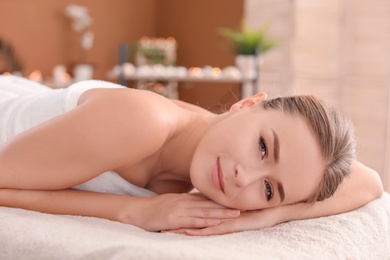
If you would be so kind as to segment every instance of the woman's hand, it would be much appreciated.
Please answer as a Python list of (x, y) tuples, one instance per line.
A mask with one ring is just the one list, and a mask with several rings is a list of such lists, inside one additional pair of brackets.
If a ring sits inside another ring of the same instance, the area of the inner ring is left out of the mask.
[(223, 220), (236, 218), (240, 215), (240, 211), (226, 208), (204, 197), (204, 196), (185, 193), (183, 194), (165, 194), (149, 198), (143, 198), (143, 201), (135, 207), (130, 206), (119, 221), (136, 225), (148, 231), (155, 231), (206, 228), (220, 224)]
[(266, 209), (258, 210), (242, 212), (241, 213), (240, 217), (236, 218), (228, 219), (222, 219), (218, 225), (211, 226), (203, 228), (193, 229), (188, 229), (172, 230), (168, 232), (176, 233), (183, 233), (187, 235), (196, 236), (205, 236), (225, 234), (243, 231), (256, 230), (264, 228), (271, 227), (277, 224), (281, 223), (281, 221), (278, 221), (278, 208), (270, 208)]

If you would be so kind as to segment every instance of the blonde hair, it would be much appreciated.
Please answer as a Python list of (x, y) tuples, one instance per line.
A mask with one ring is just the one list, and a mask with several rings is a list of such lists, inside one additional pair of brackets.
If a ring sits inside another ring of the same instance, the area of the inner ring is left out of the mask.
[(345, 177), (349, 174), (352, 162), (355, 158), (355, 141), (352, 124), (347, 118), (337, 111), (327, 106), (319, 99), (311, 95), (303, 95), (301, 96), (295, 96), (281, 97), (263, 101), (262, 105), (264, 109), (278, 109), (288, 113), (293, 116), (300, 116), (306, 120), (314, 131), (320, 146), (321, 152), (325, 161), (325, 170), (324, 175), (319, 185), (317, 192), (304, 202), (312, 203), (316, 201), (321, 201), (332, 196)]

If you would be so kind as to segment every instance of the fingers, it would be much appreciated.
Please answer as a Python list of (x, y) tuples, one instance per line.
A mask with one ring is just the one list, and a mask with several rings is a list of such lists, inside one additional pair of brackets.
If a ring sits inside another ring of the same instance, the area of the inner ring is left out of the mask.
[(183, 201), (182, 203), (185, 204), (179, 207), (179, 211), (172, 211), (170, 215), (170, 225), (171, 229), (196, 229), (208, 227), (213, 226), (220, 224), (222, 219), (234, 219), (240, 216), (241, 213), (240, 210), (234, 209), (229, 209), (214, 202), (207, 200), (209, 201), (199, 201), (192, 205), (188, 205), (188, 202)]
[[(275, 225), (273, 211), (265, 210), (258, 211), (250, 211), (242, 213), (239, 218), (221, 219), (221, 223), (218, 225), (210, 226), (200, 229), (187, 229), (185, 232), (186, 235), (195, 236), (205, 236), (225, 234), (236, 232), (252, 230), (256, 230), (268, 227)], [(270, 215), (265, 215), (265, 214), (273, 213)]]
[[(184, 234), (186, 234), (184, 235), (195, 236), (202, 236), (217, 235), (217, 232), (213, 231), (214, 226), (209, 228), (208, 228), (194, 229), (196, 228), (190, 229), (178, 229), (166, 230), (162, 230), (159, 232), (164, 233)], [(221, 229), (221, 232), (218, 234), (224, 234)]]
[(241, 213), (240, 210), (228, 209), (223, 209), (225, 208), (220, 209), (210, 208), (193, 208), (188, 210), (190, 211), (188, 212), (189, 216), (203, 218), (207, 219), (208, 218), (222, 219), (229, 218), (234, 218), (239, 217)]
[(225, 223), (221, 223), (218, 225), (212, 226), (204, 228), (191, 228), (183, 229), (185, 228), (170, 230), (164, 230), (160, 232), (165, 233), (169, 233), (184, 234), (190, 236), (205, 236), (218, 235), (231, 233), (240, 231), (244, 231), (243, 230), (239, 230), (237, 229), (233, 226), (229, 224)]
[(170, 233), (181, 234), (185, 234), (187, 229), (176, 229), (172, 230), (162, 230), (159, 232), (164, 233)]
[(189, 229), (185, 230), (184, 234), (188, 235), (189, 236), (207, 236), (224, 234), (228, 233), (226, 232), (221, 232), (223, 231), (219, 228), (213, 227), (207, 227), (209, 228), (199, 229)]
[(201, 208), (199, 209), (192, 209), (188, 211), (188, 216), (179, 217), (174, 219), (171, 224), (176, 226), (178, 228), (203, 228), (218, 225), (221, 223), (221, 219), (232, 219), (236, 218), (240, 216), (240, 210), (222, 209), (215, 209)]
[(225, 209), (205, 208), (190, 208), (181, 213), (177, 212), (171, 212), (167, 220), (167, 225), (163, 229), (173, 230), (184, 229), (182, 230), (191, 229), (196, 229), (209, 227), (219, 225), (222, 219), (234, 219), (240, 216), (240, 210)]
[(226, 208), (206, 198), (199, 195), (185, 194), (163, 194), (152, 199), (153, 205), (144, 209), (149, 210), (150, 214), (145, 214), (149, 217), (142, 220), (141, 226), (149, 230), (176, 230), (175, 232), (182, 233), (187, 229), (200, 229), (215, 226), (220, 224), (222, 220), (235, 219), (241, 215), (240, 210)]
[(222, 224), (199, 229), (186, 229), (184, 233), (185, 234), (191, 236), (205, 236), (218, 235), (231, 233), (239, 231), (244, 231), (242, 230), (235, 230), (234, 226), (226, 224), (227, 223), (220, 223)]
[(170, 225), (172, 230), (179, 229), (191, 229), (195, 228), (195, 229), (208, 227), (220, 224), (221, 221), (218, 219), (207, 219), (192, 217), (183, 217), (175, 220), (175, 222)]

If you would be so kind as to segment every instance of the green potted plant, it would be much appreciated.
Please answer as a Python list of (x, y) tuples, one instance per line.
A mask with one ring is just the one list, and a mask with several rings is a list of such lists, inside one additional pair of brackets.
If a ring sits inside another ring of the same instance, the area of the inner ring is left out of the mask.
[(238, 55), (255, 55), (259, 53), (264, 53), (275, 47), (279, 45), (277, 41), (268, 37), (267, 34), (268, 29), (268, 25), (265, 25), (258, 29), (252, 29), (247, 26), (243, 21), (239, 29), (225, 28), (220, 28), (219, 31), (220, 34), (225, 37), (233, 43), (233, 51)]

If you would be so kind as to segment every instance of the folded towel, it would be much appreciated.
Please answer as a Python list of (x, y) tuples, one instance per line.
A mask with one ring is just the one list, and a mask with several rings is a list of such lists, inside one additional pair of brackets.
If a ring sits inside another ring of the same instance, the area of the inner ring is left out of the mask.
[[(13, 97), (22, 96), (24, 96), (30, 94), (35, 94), (39, 92), (46, 91), (50, 90), (50, 88), (39, 83), (21, 77), (10, 75), (0, 75), (0, 90), (2, 94), (9, 95)], [(3, 95), (1, 95), (0, 100), (1, 103), (3, 100)]]
[(149, 197), (157, 195), (149, 190), (141, 188), (130, 183), (121, 177), (113, 171), (109, 171), (98, 176), (82, 184), (72, 187), (75, 189), (92, 191), (106, 193), (119, 194), (123, 194), (132, 196), (137, 197)]

